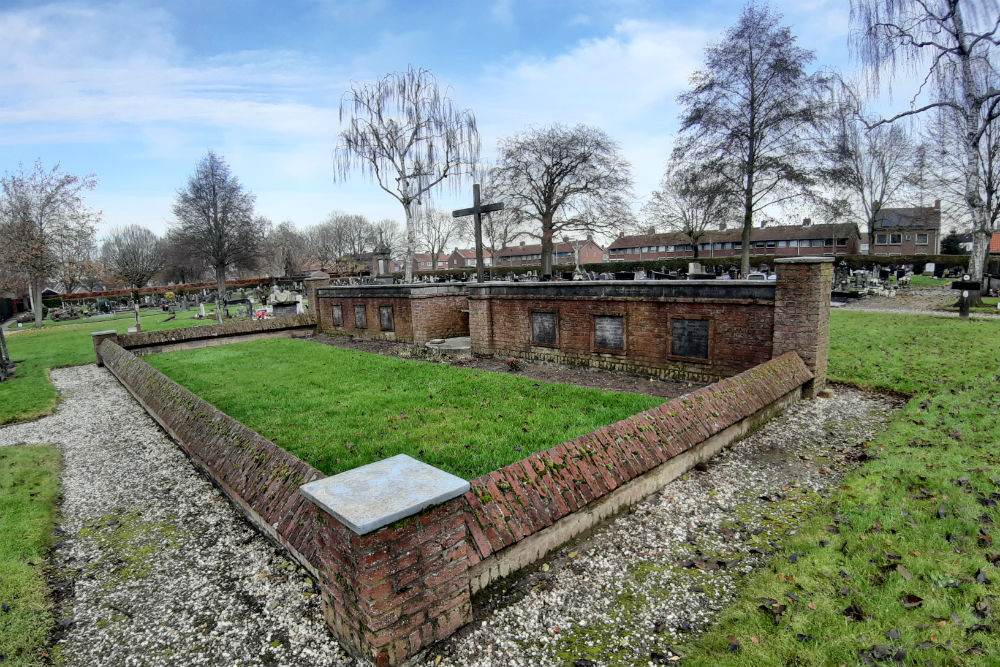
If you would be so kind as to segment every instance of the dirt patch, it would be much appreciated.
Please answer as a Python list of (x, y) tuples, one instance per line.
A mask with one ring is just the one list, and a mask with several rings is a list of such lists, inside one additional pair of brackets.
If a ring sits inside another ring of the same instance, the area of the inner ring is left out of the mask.
[[(659, 396), (667, 399), (680, 396), (706, 384), (697, 382), (666, 380), (643, 375), (522, 360), (517, 374), (535, 380), (556, 383), (562, 383), (613, 391)], [(334, 336), (321, 334), (307, 340), (327, 345), (373, 353), (434, 363), (444, 363), (454, 366), (500, 373), (510, 373), (505, 360), (489, 357), (439, 355), (433, 352), (404, 343), (346, 336)]]

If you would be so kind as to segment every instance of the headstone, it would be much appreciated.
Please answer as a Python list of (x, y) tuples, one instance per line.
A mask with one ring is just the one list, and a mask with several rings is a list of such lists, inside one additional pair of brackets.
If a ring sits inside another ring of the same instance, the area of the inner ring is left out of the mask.
[(200, 303), (199, 306), (199, 317), (204, 318), (206, 317), (206, 312), (204, 303)]
[(929, 262), (925, 264), (924, 273), (929, 273), (936, 276), (936, 266), (934, 262)]
[(555, 345), (557, 342), (557, 318), (556, 313), (544, 312), (534, 312), (532, 315), (532, 340), (533, 344), (546, 345)]
[(367, 326), (366, 313), (365, 306), (361, 305), (357, 305), (354, 307), (355, 321), (355, 328), (366, 328)]
[(671, 320), (671, 349), (670, 353), (672, 356), (702, 359), (708, 359), (709, 354), (710, 320), (704, 319), (686, 319), (676, 318)]
[(273, 304), (273, 316), (277, 318), (281, 318), (294, 317), (297, 313), (298, 304), (294, 302), (282, 302)]
[(343, 326), (343, 319), (342, 306), (338, 305), (334, 305), (332, 308), (332, 320), (333, 326), (338, 327)]
[(594, 316), (595, 336), (595, 347), (599, 349), (616, 350), (624, 350), (624, 320), (622, 316)]
[(393, 311), (392, 306), (380, 306), (380, 323), (382, 331), (394, 331)]
[(688, 262), (688, 274), (702, 274), (703, 272), (700, 262)]

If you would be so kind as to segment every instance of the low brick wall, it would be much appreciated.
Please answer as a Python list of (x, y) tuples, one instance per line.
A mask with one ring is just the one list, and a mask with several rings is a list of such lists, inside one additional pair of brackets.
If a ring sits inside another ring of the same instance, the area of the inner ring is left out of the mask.
[[(316, 295), (318, 320), (317, 332), (385, 339), (423, 345), (429, 340), (469, 335), (468, 290), (464, 284), (394, 285), (336, 286), (317, 288)], [(389, 322), (384, 317), (384, 309), (388, 309)]]
[(304, 498), (299, 485), (322, 477), (321, 473), (187, 391), (111, 340), (102, 340), (97, 351), (109, 369), (253, 524), (303, 564), (314, 575), (323, 597), (326, 621), (347, 651), (381, 665), (398, 665), (472, 620), (471, 595), (494, 580), (528, 564), (622, 508), (636, 502), (735, 439), (797, 398), (813, 375), (794, 351), (754, 368), (525, 459), (471, 481), (471, 492), (365, 535), (357, 535)]

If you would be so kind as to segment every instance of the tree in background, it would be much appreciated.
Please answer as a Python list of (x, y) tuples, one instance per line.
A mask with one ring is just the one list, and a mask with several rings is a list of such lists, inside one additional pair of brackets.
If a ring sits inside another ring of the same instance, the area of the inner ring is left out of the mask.
[(542, 229), (531, 235), (541, 239), (542, 255), (542, 273), (548, 275), (552, 273), (554, 238), (574, 231), (591, 232), (608, 232), (622, 228), (631, 217), (630, 206), (632, 180), (630, 165), (620, 153), (619, 148), (602, 130), (581, 124), (572, 129), (557, 124), (544, 128), (533, 128), (498, 142), (498, 160), (489, 177), (504, 205), (522, 222), (532, 221)]
[[(494, 266), (496, 266), (497, 252), (512, 245), (519, 237), (526, 235), (525, 222), (518, 211), (506, 206), (502, 210), (492, 212), (482, 217), (482, 235), (484, 248), (489, 248)], [(487, 177), (486, 181), (482, 186), (481, 196), (484, 202), (494, 202), (500, 200), (503, 196), (498, 186)], [(474, 238), (473, 221), (472, 215), (456, 219), (461, 226), (460, 236), (466, 238)]]
[(139, 225), (129, 225), (111, 231), (102, 244), (101, 253), (102, 262), (110, 275), (119, 281), (136, 290), (133, 296), (137, 331), (141, 330), (139, 311), (139, 298), (138, 289), (146, 285), (153, 276), (161, 270), (164, 264), (163, 247), (160, 239), (148, 229)]
[(94, 234), (94, 222), (100, 217), (85, 206), (83, 193), (96, 187), (96, 176), (90, 175), (81, 177), (61, 172), (59, 164), (47, 171), (38, 160), (30, 172), (26, 172), (22, 166), (16, 173), (6, 173), (0, 181), (0, 240), (0, 263), (5, 264), (28, 284), (35, 320), (35, 327), (42, 326), (43, 312), (42, 293), (47, 282), (57, 276), (59, 265), (58, 249), (63, 244), (70, 244), (72, 240)]
[(276, 226), (268, 230), (264, 242), (264, 252), (265, 268), (269, 276), (291, 276), (301, 274), (304, 266), (308, 259), (308, 241), (305, 234), (297, 230), (293, 222), (289, 221), (283, 221)]
[[(987, 184), (983, 181), (982, 162), (988, 135), (1000, 116), (1000, 88), (997, 84), (996, 60), (1000, 7), (996, 0), (927, 0), (920, 2), (905, 0), (851, 0), (852, 41), (866, 69), (870, 86), (880, 88), (883, 80), (900, 72), (917, 73), (924, 82), (932, 84), (932, 102), (900, 113), (881, 122), (887, 123), (935, 109), (946, 110), (960, 137), (963, 160), (960, 171), (965, 203), (972, 222), (973, 247), (969, 264), (970, 273), (977, 281), (983, 275), (996, 218), (991, 216), (988, 206)], [(973, 298), (973, 306), (981, 303), (978, 293)]]
[(805, 67), (814, 60), (814, 52), (798, 47), (789, 28), (778, 24), (782, 17), (765, 6), (750, 2), (745, 7), (737, 23), (726, 31), (722, 40), (706, 48), (706, 65), (692, 76), (692, 88), (678, 97), (682, 108), (680, 138), (672, 159), (707, 165), (725, 180), (742, 201), (742, 253), (741, 270), (745, 275), (750, 269), (750, 233), (756, 213), (766, 207), (800, 197), (811, 183), (808, 167), (812, 135), (823, 117), (820, 95), (825, 80), (814, 74), (807, 74)]
[(82, 226), (72, 230), (62, 238), (54, 241), (54, 250), (57, 259), (57, 263), (55, 276), (64, 293), (71, 293), (86, 283), (95, 270), (93, 265), (97, 260), (96, 232), (92, 226)]
[(834, 196), (827, 200), (830, 218), (845, 217), (856, 221), (866, 230), (870, 247), (874, 247), (875, 221), (880, 210), (891, 203), (915, 183), (918, 171), (916, 146), (902, 127), (882, 125), (868, 129), (870, 124), (865, 120), (858, 91), (845, 82), (839, 82), (829, 102), (830, 112), (829, 130), (819, 138), (820, 165), (817, 173)]
[(940, 248), (941, 254), (948, 255), (963, 255), (967, 253), (962, 246), (960, 236), (953, 230), (948, 234), (942, 238)]
[(384, 251), (389, 253), (390, 257), (396, 254), (404, 245), (397, 222), (389, 218), (385, 218), (373, 224), (374, 244), (375, 249)]
[(459, 219), (455, 218), (448, 212), (433, 208), (427, 208), (421, 212), (418, 225), (418, 243), (420, 247), (430, 253), (431, 257), (432, 270), (437, 270), (438, 259), (439, 255), (445, 252), (449, 243), (461, 236), (462, 226)]
[(661, 226), (684, 235), (689, 239), (694, 250), (694, 258), (698, 258), (698, 245), (701, 238), (712, 228), (724, 223), (732, 217), (735, 203), (730, 188), (724, 179), (711, 170), (694, 165), (670, 163), (663, 177), (660, 189), (653, 192), (643, 211), (646, 220), (652, 227)]
[[(449, 176), (464, 176), (470, 174), (479, 157), (480, 143), (474, 115), (470, 110), (455, 110), (450, 99), (440, 93), (436, 79), (428, 70), (410, 68), (405, 72), (390, 73), (374, 83), (354, 85), (345, 95), (340, 108), (340, 120), (347, 123), (335, 152), (336, 177), (343, 179), (355, 168), (375, 179), (381, 188), (399, 201), (406, 215), (406, 248), (405, 281), (412, 281), (416, 234), (416, 207), (425, 201), (431, 190)], [(460, 186), (460, 178), (451, 178), (453, 188)]]
[(169, 228), (163, 240), (163, 253), (165, 265), (162, 277), (165, 282), (170, 282), (182, 284), (201, 281), (208, 269), (208, 265), (202, 256), (191, 254), (186, 247), (184, 239), (176, 228)]
[(217, 287), (217, 319), (221, 323), (224, 309), (226, 272), (230, 269), (251, 268), (258, 262), (267, 222), (262, 218), (254, 218), (253, 212), (255, 196), (245, 190), (224, 160), (210, 150), (197, 166), (186, 187), (178, 191), (173, 210), (176, 220), (171, 226), (181, 246), (194, 256), (199, 257), (214, 270)]

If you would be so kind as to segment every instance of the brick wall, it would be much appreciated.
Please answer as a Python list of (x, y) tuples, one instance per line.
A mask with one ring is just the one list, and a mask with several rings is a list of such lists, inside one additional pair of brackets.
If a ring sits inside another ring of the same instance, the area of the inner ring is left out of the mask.
[(830, 299), (833, 277), (833, 260), (829, 258), (776, 259), (776, 270), (779, 276), (775, 298), (774, 333), (774, 354), (779, 355), (789, 351), (796, 351), (816, 378), (804, 387), (804, 395), (809, 399), (825, 385), (828, 360)]
[[(593, 366), (612, 370), (637, 371), (657, 376), (710, 381), (738, 373), (772, 358), (773, 284), (746, 285), (728, 281), (697, 282), (660, 281), (627, 283), (535, 283), (471, 287), (469, 302), (470, 329), (473, 353), (511, 356)], [(671, 353), (671, 332), (675, 319), (708, 320), (711, 324), (711, 342), (706, 359), (693, 360)], [(600, 350), (595, 345), (595, 316), (623, 316), (624, 348), (619, 351)], [(557, 344), (551, 347), (532, 343), (532, 315), (535, 311), (557, 313)]]
[[(317, 332), (386, 339), (422, 345), (432, 339), (469, 335), (469, 321), (466, 289), (464, 285), (407, 285), (403, 286), (376, 286), (330, 287), (317, 290), (318, 323)], [(389, 306), (393, 309), (394, 331), (382, 331), (380, 320), (380, 307)], [(357, 306), (365, 308), (366, 326), (359, 327), (354, 311)], [(334, 322), (334, 307), (340, 307), (341, 321), (339, 326)]]

